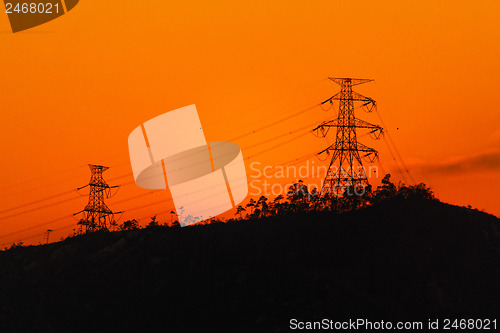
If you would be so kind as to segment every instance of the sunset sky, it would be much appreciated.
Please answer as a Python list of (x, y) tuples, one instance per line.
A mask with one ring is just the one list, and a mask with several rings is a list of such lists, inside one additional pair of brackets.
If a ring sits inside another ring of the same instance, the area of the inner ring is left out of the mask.
[[(75, 189), (86, 184), (90, 179), (89, 163), (110, 166), (104, 175), (110, 185), (123, 185), (114, 197), (105, 201), (113, 211), (125, 211), (120, 222), (136, 217), (144, 227), (156, 213), (160, 222), (170, 222), (170, 212), (173, 208), (169, 192), (142, 189), (134, 185), (126, 140), (132, 130), (149, 119), (176, 108), (196, 103), (207, 141), (236, 142), (242, 149), (250, 180), (252, 162), (274, 167), (322, 150), (334, 141), (334, 135), (321, 139), (307, 132), (323, 120), (334, 118), (337, 110), (324, 111), (316, 105), (340, 90), (328, 77), (372, 78), (374, 82), (355, 87), (356, 91), (378, 101), (378, 115), (357, 110), (357, 116), (369, 122), (383, 125), (388, 133), (383, 140), (375, 141), (359, 132), (361, 142), (380, 151), (379, 173), (392, 173), (394, 181), (424, 182), (431, 186), (440, 200), (459, 205), (468, 205), (500, 216), (500, 205), (495, 190), (500, 187), (500, 95), (497, 91), (500, 81), (500, 1), (298, 1), (286, 0), (260, 1), (108, 1), (86, 0), (62, 17), (24, 32), (12, 33), (4, 9), (0, 15), (0, 33), (2, 72), (0, 81), (2, 162), (1, 169), (0, 243), (2, 248), (17, 240), (37, 244), (44, 241), (43, 231), (54, 228), (51, 241), (71, 233), (76, 224), (72, 214), (83, 209), (87, 202), (85, 189), (78, 194)], [(324, 165), (328, 162), (312, 156), (294, 165)], [(272, 180), (286, 185), (297, 179)], [(378, 185), (381, 178), (372, 178), (371, 183)]]

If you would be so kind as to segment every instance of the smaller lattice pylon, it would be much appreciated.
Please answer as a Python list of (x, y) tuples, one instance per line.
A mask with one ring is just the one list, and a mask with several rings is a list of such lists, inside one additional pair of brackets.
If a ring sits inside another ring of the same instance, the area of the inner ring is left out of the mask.
[(88, 232), (100, 230), (107, 230), (109, 223), (113, 220), (114, 215), (121, 212), (114, 212), (108, 208), (104, 201), (105, 198), (109, 198), (111, 195), (111, 189), (119, 186), (109, 186), (103, 178), (103, 172), (110, 168), (104, 166), (88, 164), (91, 170), (91, 177), (89, 183), (77, 189), (80, 190), (88, 186), (90, 188), (89, 195), (89, 200), (85, 208), (81, 211), (73, 215), (83, 214), (82, 218), (78, 224), (85, 227), (86, 231)]

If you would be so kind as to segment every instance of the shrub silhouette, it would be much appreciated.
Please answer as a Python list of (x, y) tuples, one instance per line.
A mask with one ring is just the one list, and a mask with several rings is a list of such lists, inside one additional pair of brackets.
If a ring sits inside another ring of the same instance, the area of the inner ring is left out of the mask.
[[(146, 228), (134, 231), (88, 233), (45, 246), (20, 247), (0, 254), (0, 332), (42, 331), (47, 332), (70, 331), (75, 332), (102, 331), (102, 327), (112, 327), (114, 331), (213, 331), (264, 332), (285, 332), (292, 317), (313, 321), (328, 318), (340, 321), (356, 318), (397, 321), (410, 319), (424, 321), (428, 318), (493, 318), (500, 313), (500, 226), (498, 218), (479, 211), (450, 205), (434, 200), (428, 186), (393, 185), (388, 178), (383, 192), (376, 190), (352, 203), (353, 198), (329, 197), (318, 200), (311, 196), (306, 211), (295, 210), (296, 201), (282, 198), (268, 199), (267, 216), (250, 220), (236, 220), (181, 228)], [(319, 203), (324, 207), (319, 210), (313, 208)]]
[(139, 224), (137, 220), (135, 219), (130, 220), (124, 221), (120, 227), (121, 230), (134, 230), (139, 229)]
[(152, 216), (150, 221), (147, 226), (147, 227), (151, 228), (152, 227), (158, 227), (159, 225), (158, 221), (157, 220), (157, 216), (155, 215), (156, 216)]
[[(285, 203), (282, 195), (277, 196), (271, 201), (263, 195), (256, 201), (251, 197), (245, 207), (251, 208), (251, 213), (246, 216), (247, 220), (269, 216), (287, 215), (296, 213), (315, 212), (325, 211), (339, 213), (344, 213), (357, 210), (384, 202), (396, 199), (421, 200), (436, 200), (433, 191), (424, 183), (408, 186), (401, 184), (398, 186), (391, 182), (391, 174), (386, 174), (382, 180), (382, 183), (374, 192), (371, 185), (359, 187), (348, 186), (341, 197), (336, 195), (326, 193), (321, 197), (317, 188), (315, 188), (309, 193), (307, 186), (301, 180), (289, 186)], [(239, 206), (236, 213), (242, 218), (241, 214), (243, 207)]]

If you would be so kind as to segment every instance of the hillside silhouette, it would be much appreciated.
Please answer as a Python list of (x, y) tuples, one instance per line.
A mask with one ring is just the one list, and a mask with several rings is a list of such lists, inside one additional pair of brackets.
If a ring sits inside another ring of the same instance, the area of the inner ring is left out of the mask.
[(394, 196), (357, 210), (348, 212), (308, 211), (272, 216), (180, 228), (171, 228), (154, 225), (145, 229), (89, 233), (49, 245), (14, 248), (0, 253), (0, 332), (38, 331), (42, 332), (127, 331), (131, 330), (177, 332), (181, 331), (220, 332), (225, 328), (235, 332), (287, 332), (291, 318), (307, 321), (329, 318), (337, 321), (360, 318), (376, 320), (426, 320), (434, 318), (494, 318), (500, 311), (500, 226), (498, 218), (480, 211), (451, 205), (420, 196)]

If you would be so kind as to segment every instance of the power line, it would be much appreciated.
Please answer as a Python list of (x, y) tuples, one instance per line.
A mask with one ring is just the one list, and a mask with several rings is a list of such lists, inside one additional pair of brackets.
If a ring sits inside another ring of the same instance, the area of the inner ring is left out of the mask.
[[(58, 218), (29, 227), (4, 235), (0, 236), (0, 239), (8, 237), (31, 230), (48, 225), (52, 223), (71, 218), (74, 216), (72, 215), (67, 215), (62, 217)], [(172, 198), (169, 198), (147, 204), (130, 208), (123, 211), (126, 213), (136, 210), (154, 206), (160, 204), (164, 204), (168, 202), (172, 201)], [(114, 201), (114, 205), (134, 200), (143, 197), (158, 193), (163, 193), (160, 191), (149, 191), (149, 192), (138, 195), (115, 202)], [(279, 164), (284, 165), (290, 164), (293, 162), (299, 162), (309, 157), (315, 156), (317, 154), (307, 154), (295, 159)], [(53, 231), (59, 231), (63, 228), (66, 229), (66, 228), (74, 226), (74, 220), (72, 220), (72, 223), (65, 226), (61, 228), (54, 228)], [(40, 236), (40, 233), (37, 233), (32, 236), (23, 237), (21, 240), (29, 239)], [(246, 175), (247, 178), (250, 177), (255, 173), (250, 173)], [(261, 177), (256, 178), (252, 179), (254, 180), (260, 179), (266, 176), (261, 175)], [(209, 189), (207, 188), (203, 188), (199, 190), (202, 191)]]
[(54, 206), (71, 201), (78, 199), (78, 197), (74, 197), (76, 198), (70, 198), (58, 201), (59, 202), (56, 202), (39, 207), (37, 207), (24, 211), (9, 215), (0, 218), (3, 220), (5, 220), (23, 215), (40, 210), (45, 208)]
[(48, 225), (52, 223), (60, 221), (65, 219), (69, 219), (73, 217), (73, 216), (71, 213), (70, 215), (66, 215), (62, 217), (58, 218), (48, 221), (38, 224), (33, 226), (27, 227), (23, 229), (12, 232), (8, 234), (1, 235), (0, 238), (1, 239), (15, 235), (21, 233), (37, 228)]
[[(255, 106), (249, 108), (245, 110), (243, 110), (243, 113), (251, 113), (251, 111), (256, 110), (288, 97), (292, 95), (295, 96), (297, 95), (297, 92), (300, 92), (312, 87), (318, 84), (326, 81), (328, 79), (324, 79), (318, 80), (306, 85), (277, 97), (273, 98)], [(226, 117), (225, 119), (229, 119), (237, 117), (237, 113), (232, 113), (230, 117), (230, 118)]]
[[(3, 219), (7, 219), (15, 217), (36, 211), (42, 209), (49, 207), (55, 206), (63, 203), (79, 199), (79, 197), (73, 197), (75, 198), (70, 198), (53, 203), (31, 209), (6, 216), (3, 217)], [(251, 159), (259, 155), (284, 145), (298, 139), (309, 133), (307, 132), (303, 134), (286, 141), (273, 146), (272, 147), (258, 152), (254, 154), (246, 159)], [(9, 210), (5, 210), (5, 212), (16, 209), (20, 209), (20, 208), (62, 196), (69, 193), (73, 193), (73, 189), (72, 191), (68, 191), (52, 196), (48, 198), (39, 200), (15, 207)], [(275, 136), (271, 141), (291, 134), (297, 132), (297, 130)], [(269, 141), (265, 141), (242, 148), (245, 149), (249, 149), (266, 143)], [(131, 198), (122, 200), (114, 203), (115, 205), (127, 201), (136, 199), (136, 196)], [(130, 174), (126, 174), (121, 176), (113, 178), (114, 180), (132, 176)], [(135, 183), (133, 180), (122, 185), (123, 186), (127, 186)], [(144, 195), (149, 195), (154, 192), (149, 192)], [(299, 130), (303, 128), (302, 126)], [(143, 196), (141, 194), (139, 197)]]
[(238, 136), (231, 139), (228, 141), (234, 141), (253, 134), (281, 123), (284, 121), (288, 120), (299, 115), (311, 110), (317, 107), (317, 105), (313, 105), (313, 106), (308, 107), (297, 112), (280, 119), (261, 127)]
[[(393, 153), (391, 148), (389, 145), (389, 140), (392, 145), (396, 153), (399, 158), (399, 160), (404, 168), (404, 170), (408, 175), (413, 183), (413, 184), (417, 184), (416, 183), (409, 171), (409, 170), (397, 148), (392, 140), (389, 130), (386, 130), (385, 133), (389, 139), (388, 141), (384, 140), (393, 158), (397, 165), (397, 163), (396, 158)], [(386, 127), (385, 123), (380, 115), (377, 111), (377, 115), (385, 129)], [(400, 174), (405, 182), (407, 183), (407, 180), (401, 170)]]
[[(232, 139), (235, 140), (255, 133), (279, 124), (286, 120), (290, 119), (306, 112), (313, 109), (316, 105), (298, 111), (293, 114), (272, 122)], [(251, 145), (244, 149), (250, 149), (267, 143), (286, 136), (290, 135), (299, 131), (303, 128), (301, 127), (300, 129), (291, 131), (284, 134), (280, 134), (269, 140), (261, 142)], [(254, 158), (254, 157), (284, 145), (297, 139), (304, 135), (300, 135), (298, 136), (269, 148), (263, 150), (257, 153), (252, 155), (247, 158), (248, 159)], [(317, 154), (309, 154), (299, 158), (295, 159), (289, 162), (298, 163), (300, 158), (300, 160), (306, 156), (314, 156)], [(153, 192), (122, 200), (122, 202), (132, 200), (140, 196), (152, 194)], [(113, 178), (113, 180), (119, 179), (132, 176), (129, 172), (128, 174)], [(45, 200), (49, 200), (50, 198), (39, 200), (25, 205), (29, 205), (44, 201)], [(151, 204), (136, 208), (132, 208), (132, 210), (138, 209), (150, 206)], [(134, 183), (134, 180), (123, 185), (129, 185)], [(14, 209), (19, 209), (24, 206), (19, 206)], [(38, 209), (45, 208), (43, 207), (39, 207)], [(63, 196), (61, 194), (55, 196)]]
[[(258, 105), (250, 108), (245, 111), (248, 112), (261, 108), (274, 102), (289, 96), (292, 95), (296, 95), (296, 93), (302, 91), (320, 83), (325, 81), (327, 79), (322, 79), (311, 83), (272, 99)], [(39, 180), (45, 179), (51, 176), (43, 176), (35, 179), (23, 181), (23, 182), (11, 185), (12, 186), (17, 186), (20, 184), (28, 183)], [(253, 134), (265, 128), (268, 128), (280, 122), (278, 122), (259, 128), (255, 130), (251, 131), (242, 137)], [(80, 168), (86, 167), (88, 165), (80, 165), (80, 166), (59, 172), (56, 174), (60, 175), (62, 173), (70, 172)], [(125, 175), (121, 176), (110, 179), (110, 181), (114, 181), (126, 177), (130, 176), (130, 173)], [(22, 192), (16, 193), (9, 193), (9, 196), (16, 195), (25, 194), (26, 192), (24, 189)], [(295, 115), (287, 116), (281, 120), (285, 120), (294, 117)], [(44, 186), (43, 187), (53, 186), (53, 182)], [(111, 157), (112, 159), (122, 156), (120, 155), (116, 155)], [(125, 164), (121, 163), (116, 165), (113, 165), (113, 167)], [(33, 204), (36, 202), (25, 204), (26, 205)], [(11, 209), (18, 209), (15, 207)], [(18, 207), (25, 206), (22, 205)]]
[[(303, 109), (291, 115), (246, 133), (237, 137), (240, 139), (247, 136), (255, 133), (264, 129), (266, 129), (281, 123), (285, 120), (292, 118), (296, 116), (314, 108), (316, 106), (312, 106), (305, 109)], [(0, 214), (6, 213), (15, 210), (56, 198), (68, 194), (73, 193), (73, 191), (66, 191), (43, 199), (37, 200), (24, 204), (0, 211)], [(294, 130), (275, 136), (270, 139), (244, 148), (245, 149), (250, 149), (276, 139), (287, 135), (292, 134), (306, 127), (301, 127), (298, 129)], [(132, 176), (128, 173), (110, 179), (110, 181), (115, 181), (121, 179)], [(40, 209), (52, 206), (61, 203), (77, 199), (78, 198), (73, 198), (75, 199), (70, 199), (53, 204), (51, 204), (38, 208)], [(136, 183), (133, 180), (122, 185), (124, 186)], [(3, 219), (10, 218), (19, 215), (17, 214), (13, 214)], [(35, 211), (36, 209), (28, 211), (29, 212)], [(231, 141), (236, 140), (234, 137)], [(23, 212), (18, 214), (24, 214)]]

